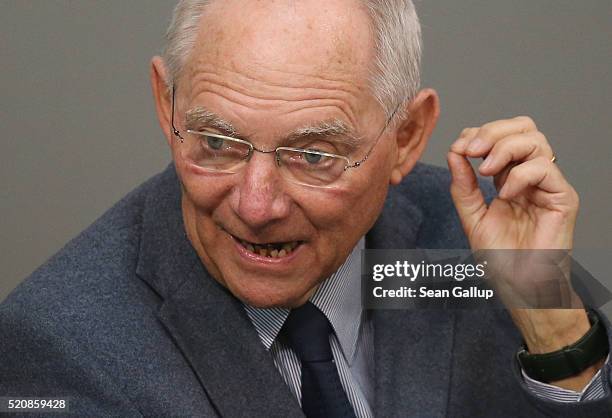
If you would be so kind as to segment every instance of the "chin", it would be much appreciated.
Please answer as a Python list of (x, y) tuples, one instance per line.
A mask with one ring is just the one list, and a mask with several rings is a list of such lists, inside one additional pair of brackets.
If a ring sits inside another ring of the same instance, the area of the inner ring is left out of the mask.
[(291, 308), (303, 305), (313, 293), (318, 285), (318, 283), (308, 289), (301, 286), (298, 288), (291, 286), (283, 288), (263, 283), (253, 286), (253, 283), (228, 283), (227, 281), (225, 286), (233, 295), (244, 303), (257, 308), (269, 308), (278, 307)]

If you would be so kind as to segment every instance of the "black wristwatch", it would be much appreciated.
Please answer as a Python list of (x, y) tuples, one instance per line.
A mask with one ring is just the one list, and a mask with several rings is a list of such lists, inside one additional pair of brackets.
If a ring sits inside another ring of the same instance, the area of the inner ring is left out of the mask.
[(525, 344), (517, 354), (517, 358), (524, 371), (530, 378), (542, 382), (549, 382), (564, 379), (578, 374), (602, 359), (608, 354), (609, 348), (608, 338), (604, 327), (601, 323), (599, 318), (593, 311), (587, 311), (591, 326), (587, 333), (575, 343), (554, 352), (541, 354), (528, 354)]

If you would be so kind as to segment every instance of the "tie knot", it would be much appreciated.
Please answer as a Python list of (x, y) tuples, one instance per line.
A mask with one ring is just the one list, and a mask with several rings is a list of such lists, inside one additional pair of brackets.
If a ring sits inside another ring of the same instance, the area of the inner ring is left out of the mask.
[(311, 362), (332, 361), (332, 354), (329, 342), (329, 335), (332, 330), (330, 323), (322, 312), (314, 305), (310, 301), (302, 306), (292, 310), (286, 320), (284, 326), (284, 331), (292, 347), (302, 362)]

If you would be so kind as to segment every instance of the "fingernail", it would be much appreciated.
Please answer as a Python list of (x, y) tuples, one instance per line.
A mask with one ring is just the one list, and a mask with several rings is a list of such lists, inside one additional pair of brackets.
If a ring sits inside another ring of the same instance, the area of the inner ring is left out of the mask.
[(485, 143), (482, 139), (478, 138), (474, 138), (476, 139), (473, 139), (468, 147), (467, 151), (472, 153), (477, 152), (485, 145)]
[(452, 149), (453, 149), (460, 153), (464, 151), (465, 145), (467, 141), (466, 138), (460, 138), (453, 144)]

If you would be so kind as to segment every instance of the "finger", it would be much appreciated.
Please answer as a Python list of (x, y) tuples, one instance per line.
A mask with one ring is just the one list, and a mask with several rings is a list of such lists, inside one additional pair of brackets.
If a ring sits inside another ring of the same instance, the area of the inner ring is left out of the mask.
[(479, 168), (480, 175), (493, 176), (499, 173), (512, 162), (521, 162), (542, 156), (552, 160), (553, 152), (544, 135), (538, 131), (531, 131), (531, 132), (520, 134), (514, 134), (501, 139), (494, 145)]
[(452, 176), (451, 189), (451, 195), (463, 226), (468, 237), (486, 213), (487, 207), (483, 194), (479, 187), (475, 172), (466, 157), (457, 153), (450, 151), (447, 156), (448, 165)]
[(541, 190), (548, 193), (564, 193), (573, 190), (560, 171), (557, 166), (548, 159), (544, 157), (537, 157), (537, 158), (527, 161), (516, 166), (510, 170), (506, 181), (499, 192), (499, 197), (503, 199), (511, 199), (517, 196), (528, 187), (536, 187)]
[(512, 168), (513, 168), (520, 163), (510, 163), (498, 173), (493, 177), (495, 187), (498, 192), (502, 188), (505, 183), (507, 179), (507, 177)]
[(459, 137), (451, 146), (451, 150), (456, 153), (460, 154), (464, 154), (466, 149), (469, 145), (470, 141), (475, 138), (477, 132), (478, 132), (479, 128), (473, 127), (464, 128)]
[(505, 137), (515, 134), (536, 131), (537, 127), (532, 119), (526, 116), (520, 116), (511, 119), (499, 120), (488, 123), (482, 126), (476, 134), (476, 136), (465, 150), (466, 155), (474, 158), (479, 157), (484, 157), (498, 141)]

